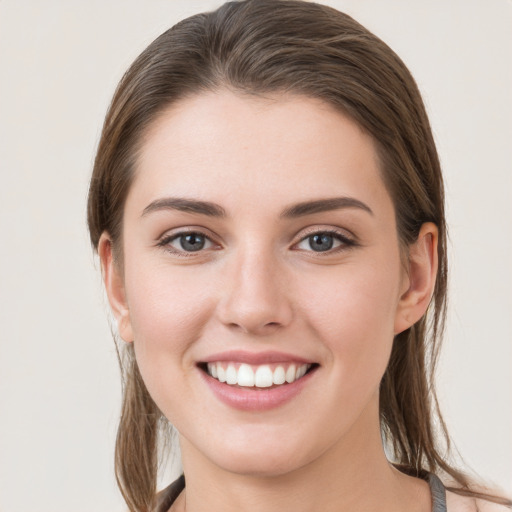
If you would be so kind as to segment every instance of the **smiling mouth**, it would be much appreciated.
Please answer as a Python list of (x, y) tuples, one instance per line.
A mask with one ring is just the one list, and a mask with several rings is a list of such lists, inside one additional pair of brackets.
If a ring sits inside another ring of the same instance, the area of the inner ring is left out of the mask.
[(237, 387), (250, 388), (273, 388), (290, 384), (300, 379), (313, 370), (318, 366), (317, 364), (305, 363), (276, 363), (270, 364), (252, 365), (244, 363), (228, 362), (214, 362), (204, 363), (198, 366), (211, 377), (222, 383)]

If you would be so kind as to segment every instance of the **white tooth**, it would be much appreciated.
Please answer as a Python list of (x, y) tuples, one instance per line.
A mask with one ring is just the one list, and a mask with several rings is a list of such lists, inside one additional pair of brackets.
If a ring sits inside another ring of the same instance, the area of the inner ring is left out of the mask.
[(251, 367), (247, 364), (241, 364), (238, 371), (238, 385), (241, 386), (251, 387), (255, 385), (255, 380), (254, 373)]
[(306, 371), (306, 365), (302, 365), (298, 367), (296, 373), (296, 379), (298, 379), (304, 376)]
[(217, 373), (217, 364), (215, 363), (210, 363), (209, 366), (209, 368), (211, 364), (211, 372), (210, 370), (211, 375), (215, 378), (217, 378), (218, 374)]
[(226, 383), (232, 385), (237, 384), (237, 372), (235, 366), (231, 364), (229, 364), (226, 371)]
[(207, 372), (211, 377), (212, 373), (212, 363), (207, 363)]
[(262, 365), (264, 366), (259, 366), (255, 373), (255, 387), (268, 387), (272, 386), (273, 382), (273, 377), (271, 369), (268, 365)]
[(283, 367), (281, 366), (277, 366), (273, 373), (273, 384), (279, 385), (284, 383), (286, 380), (285, 372)]
[(296, 368), (295, 364), (291, 364), (288, 368), (286, 372), (286, 382), (290, 383), (294, 382), (296, 373)]
[(221, 382), (226, 382), (226, 372), (223, 367), (219, 364), (217, 366), (217, 379)]

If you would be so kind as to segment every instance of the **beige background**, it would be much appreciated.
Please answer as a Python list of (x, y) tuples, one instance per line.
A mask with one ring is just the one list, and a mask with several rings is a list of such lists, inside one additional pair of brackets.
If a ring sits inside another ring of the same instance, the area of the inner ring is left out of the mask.
[[(97, 267), (88, 243), (85, 221), (87, 183), (103, 117), (115, 85), (128, 65), (154, 37), (186, 15), (217, 6), (218, 1), (126, 0), (0, 0), (0, 491), (0, 512), (120, 511), (124, 509), (113, 480), (112, 457), (120, 390), (116, 358), (108, 327)], [(410, 67), (424, 93), (445, 170), (451, 239), (452, 284), (450, 322), (440, 376), (440, 397), (450, 429), (462, 454), (479, 473), (512, 491), (512, 105), (512, 3), (508, 0), (443, 0), (427, 1), (333, 0), (326, 2), (348, 12), (391, 45)]]

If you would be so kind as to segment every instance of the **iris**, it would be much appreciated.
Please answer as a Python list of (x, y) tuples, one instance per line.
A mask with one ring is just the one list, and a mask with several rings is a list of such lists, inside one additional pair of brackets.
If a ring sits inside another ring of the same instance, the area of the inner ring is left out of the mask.
[(180, 244), (183, 250), (191, 252), (198, 251), (204, 248), (206, 241), (204, 236), (200, 234), (196, 233), (190, 233), (185, 235), (181, 235), (179, 238)]
[(309, 237), (309, 244), (312, 250), (319, 252), (330, 250), (333, 246), (333, 236), (324, 232), (323, 234), (316, 234)]

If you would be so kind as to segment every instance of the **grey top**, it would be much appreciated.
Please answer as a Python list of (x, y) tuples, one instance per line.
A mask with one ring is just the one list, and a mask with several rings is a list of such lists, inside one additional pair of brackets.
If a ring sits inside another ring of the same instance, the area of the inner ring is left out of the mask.
[[(446, 503), (446, 493), (444, 485), (438, 477), (431, 473), (426, 473), (420, 477), (428, 482), (431, 491), (432, 501), (432, 512), (447, 512)], [(183, 475), (182, 475), (159, 494), (158, 504), (154, 512), (167, 512), (185, 486), (185, 480)]]

